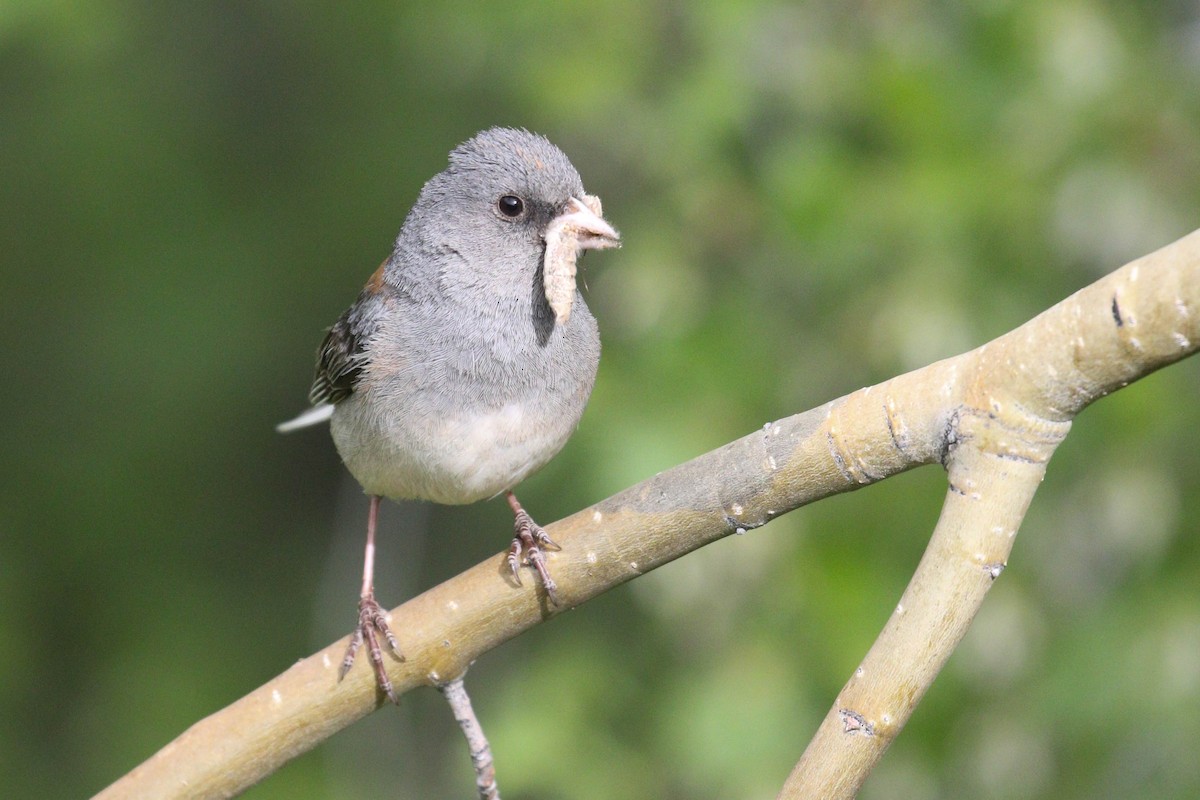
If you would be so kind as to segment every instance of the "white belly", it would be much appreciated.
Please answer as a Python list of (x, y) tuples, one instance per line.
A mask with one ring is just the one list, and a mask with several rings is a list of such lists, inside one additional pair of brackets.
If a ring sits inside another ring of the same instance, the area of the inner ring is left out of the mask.
[(348, 469), (368, 493), (393, 498), (423, 499), (446, 504), (464, 504), (491, 497), (514, 486), (549, 461), (567, 441), (579, 418), (546, 420), (544, 414), (530, 414), (523, 404), (513, 402), (497, 409), (432, 419), (428, 417), (382, 418), (368, 411), (360, 395), (354, 395), (337, 405), (331, 425), (334, 441)]

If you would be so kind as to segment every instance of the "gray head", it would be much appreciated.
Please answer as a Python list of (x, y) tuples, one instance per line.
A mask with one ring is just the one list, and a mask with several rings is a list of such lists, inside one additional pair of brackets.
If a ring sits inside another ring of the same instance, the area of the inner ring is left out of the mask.
[[(541, 273), (549, 236), (557, 251), (569, 251), (570, 294), (574, 295), (574, 257), (578, 250), (616, 246), (617, 234), (599, 215), (599, 201), (585, 194), (581, 178), (564, 153), (544, 137), (522, 129), (494, 128), (482, 132), (452, 150), (447, 168), (426, 183), (397, 240), (397, 256), (412, 248), (426, 255), (434, 253), (447, 257), (438, 267), (443, 287), (453, 290), (458, 283), (486, 284), (491, 276), (500, 284), (489, 287), (494, 291), (530, 285)], [(555, 307), (561, 321), (566, 317)], [(402, 271), (410, 267), (400, 262)]]
[(494, 202), (507, 192), (534, 204), (530, 218), (536, 218), (548, 211), (558, 212), (571, 197), (580, 197), (584, 192), (583, 184), (576, 170), (564, 153), (544, 137), (522, 129), (492, 128), (479, 133), (450, 152), (448, 168), (428, 183), (426, 190), (444, 188), (451, 193), (468, 186), (470, 191)]

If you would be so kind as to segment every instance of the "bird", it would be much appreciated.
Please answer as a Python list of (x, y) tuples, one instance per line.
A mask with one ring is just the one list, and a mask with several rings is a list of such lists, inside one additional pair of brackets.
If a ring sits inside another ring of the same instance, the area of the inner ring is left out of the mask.
[(601, 350), (598, 327), (577, 286), (577, 258), (585, 251), (620, 247), (620, 233), (604, 218), (599, 198), (585, 192), (580, 176), (565, 154), (545, 137), (524, 129), (496, 127), (482, 131), (450, 151), (446, 168), (425, 183), (403, 223), (392, 250), (351, 305), (332, 325), (318, 351), (307, 411), (276, 428), (283, 433), (327, 421), (342, 462), (369, 498), (358, 621), (339, 669), (339, 681), (348, 673), (365, 641), (378, 688), (394, 703), (398, 700), (386, 671), (380, 638), (396, 658), (403, 659), (400, 646), (374, 593), (375, 528), (382, 499), (413, 499), (458, 506), (504, 495), (512, 512), (514, 535), (505, 559), (517, 585), (522, 564), (534, 569), (549, 600), (557, 606), (556, 586), (546, 566), (545, 548), (559, 548), (516, 499), (514, 488), (557, 454), (577, 427), (593, 388)]

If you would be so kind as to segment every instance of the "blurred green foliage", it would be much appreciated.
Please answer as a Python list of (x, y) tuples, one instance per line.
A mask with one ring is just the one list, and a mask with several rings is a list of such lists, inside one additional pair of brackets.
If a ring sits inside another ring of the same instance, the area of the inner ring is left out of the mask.
[[(773, 420), (987, 341), (1125, 262), (1195, 229), (1200, 218), (1200, 13), (1194, 3), (1002, 0), (908, 3), (675, 2), (428, 4), (53, 1), (0, 3), (0, 298), (4, 331), (0, 508), (0, 784), (6, 797), (83, 797), (101, 789), (185, 729), (351, 628), (366, 505), (322, 431), (278, 438), (271, 426), (302, 408), (318, 339), (387, 251), (406, 209), (453, 145), (493, 123), (542, 131), (565, 149), (624, 236), (625, 248), (584, 261), (589, 298), (606, 341), (597, 390), (577, 435), (554, 463), (522, 488), (524, 504), (546, 522)], [(687, 557), (487, 654), (467, 677), (509, 798), (771, 798), (900, 594), (938, 512), (945, 480), (930, 467), (811, 507)], [(1196, 363), (1167, 369), (1086, 411), (1052, 463), (1005, 572), (973, 629), (863, 793), (864, 798), (1192, 798), (1200, 795), (1200, 431)], [(251, 798), (469, 797), (473, 787), (464, 746), (439, 696), (426, 690), (342, 733), (246, 793)], [(393, 605), (505, 547), (509, 523), (502, 502), (455, 509), (385, 505), (378, 582), (382, 601)]]

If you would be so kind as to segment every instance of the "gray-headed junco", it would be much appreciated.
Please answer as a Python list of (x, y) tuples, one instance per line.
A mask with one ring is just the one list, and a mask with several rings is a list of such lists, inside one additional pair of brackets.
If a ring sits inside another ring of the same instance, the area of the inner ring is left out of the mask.
[(449, 166), (425, 185), (403, 225), (391, 254), (371, 277), (353, 305), (333, 324), (318, 353), (316, 373), (309, 397), (315, 407), (278, 428), (283, 432), (329, 420), (338, 453), (370, 498), (358, 626), (346, 652), (340, 675), (346, 674), (365, 638), (380, 688), (395, 701), (377, 635), (398, 655), (399, 646), (373, 593), (374, 530), (381, 496), (462, 505), (504, 493), (515, 517), (515, 534), (507, 559), (515, 578), (522, 559), (537, 571), (551, 601), (558, 602), (541, 547), (554, 544), (517, 501), (512, 487), (551, 460), (574, 431), (593, 387), (601, 348), (596, 324), (576, 288), (575, 261), (581, 250), (617, 247), (620, 236), (602, 217), (599, 199), (585, 193), (579, 175), (565, 155), (545, 138), (524, 130), (494, 128), (481, 132), (449, 153)]

